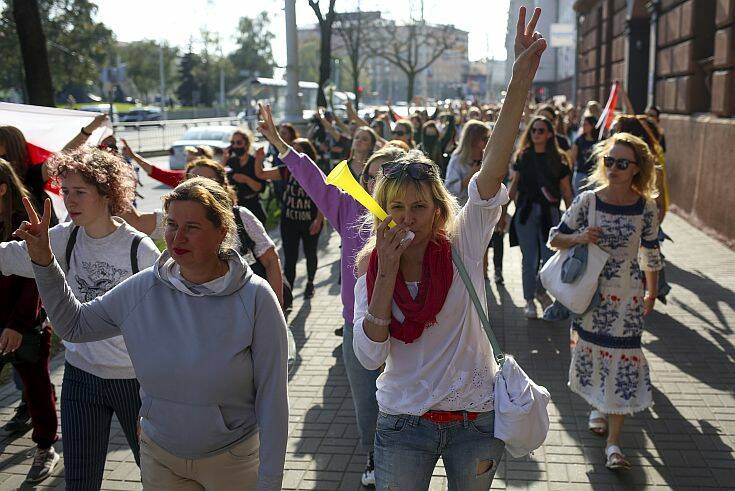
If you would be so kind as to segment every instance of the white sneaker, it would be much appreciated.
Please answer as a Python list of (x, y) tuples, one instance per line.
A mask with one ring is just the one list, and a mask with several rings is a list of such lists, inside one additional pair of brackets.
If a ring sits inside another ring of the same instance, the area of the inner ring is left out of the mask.
[(375, 486), (375, 474), (373, 454), (371, 451), (368, 455), (366, 467), (361, 477), (361, 482), (363, 486)]
[(524, 309), (524, 314), (525, 318), (530, 319), (536, 319), (538, 318), (538, 314), (536, 305), (533, 300), (528, 300)]
[(542, 293), (535, 296), (536, 300), (538, 300), (542, 307), (542, 310), (544, 310), (553, 304), (553, 301), (546, 291)]

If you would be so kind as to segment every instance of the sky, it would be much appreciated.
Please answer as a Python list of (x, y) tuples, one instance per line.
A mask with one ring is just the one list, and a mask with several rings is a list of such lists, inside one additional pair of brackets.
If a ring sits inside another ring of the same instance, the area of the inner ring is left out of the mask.
[[(97, 0), (98, 8), (97, 18), (113, 30), (118, 40), (126, 42), (144, 39), (166, 41), (172, 45), (186, 47), (191, 37), (197, 38), (201, 27), (221, 34), (225, 53), (234, 49), (233, 35), (240, 17), (257, 15), (260, 11), (267, 10), (271, 22), (270, 29), (275, 35), (273, 49), (276, 62), (282, 66), (286, 61), (285, 21), (282, 0)], [(336, 11), (379, 10), (383, 17), (399, 21), (408, 21), (413, 11), (415, 19), (419, 17), (422, 3), (425, 21), (432, 23), (452, 24), (458, 28), (469, 32), (469, 59), (476, 60), (487, 56), (505, 60), (505, 38), (509, 0), (417, 0), (336, 0)], [(307, 0), (296, 0), (298, 27), (315, 25), (316, 18)], [(320, 0), (323, 9), (327, 8), (328, 0)]]

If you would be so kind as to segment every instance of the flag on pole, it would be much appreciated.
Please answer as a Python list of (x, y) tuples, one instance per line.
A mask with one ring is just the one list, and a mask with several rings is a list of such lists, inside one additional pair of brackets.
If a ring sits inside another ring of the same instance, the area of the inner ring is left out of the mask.
[(608, 100), (597, 124), (596, 129), (598, 130), (599, 140), (603, 140), (603, 136), (608, 131), (612, 123), (615, 113), (615, 108), (616, 108), (619, 95), (619, 82), (615, 81), (612, 86)]

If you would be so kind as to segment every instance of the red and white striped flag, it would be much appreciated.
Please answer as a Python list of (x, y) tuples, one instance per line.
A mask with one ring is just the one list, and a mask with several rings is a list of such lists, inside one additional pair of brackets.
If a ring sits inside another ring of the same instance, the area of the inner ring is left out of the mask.
[(620, 87), (619, 82), (615, 81), (612, 86), (609, 98), (601, 115), (597, 124), (597, 128), (599, 137), (599, 140), (602, 140), (604, 135), (607, 133), (612, 123), (614, 117), (619, 95), (619, 89)]
[[(31, 165), (40, 165), (55, 153), (61, 151), (63, 147), (79, 133), (81, 128), (88, 125), (100, 113), (0, 102), (0, 125), (14, 126), (22, 132), (26, 140), (29, 158)], [(88, 145), (96, 146), (105, 138), (112, 134), (112, 127), (109, 122), (95, 130), (87, 140)], [(55, 187), (48, 182), (46, 188), (59, 218), (66, 216), (66, 211)]]

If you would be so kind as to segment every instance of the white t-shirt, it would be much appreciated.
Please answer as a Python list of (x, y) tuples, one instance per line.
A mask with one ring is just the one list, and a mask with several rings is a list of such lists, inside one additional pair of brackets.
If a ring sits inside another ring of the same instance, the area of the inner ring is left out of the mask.
[[(48, 230), (52, 250), (57, 260), (66, 272), (67, 282), (75, 297), (81, 302), (88, 302), (105, 293), (132, 275), (131, 246), (134, 237), (142, 234), (117, 217), (113, 217), (118, 229), (105, 237), (96, 239), (89, 236), (83, 227), (79, 227), (69, 266), (66, 262), (66, 248), (74, 226), (72, 222), (62, 223)], [(98, 377), (106, 379), (127, 379), (136, 378), (122, 335), (105, 340), (83, 343), (64, 342), (66, 360), (74, 366)], [(14, 275), (33, 278), (34, 274), (25, 242), (0, 243), (0, 271), (5, 275)], [(159, 251), (151, 239), (145, 236), (139, 244), (137, 253), (138, 267), (141, 271), (151, 266), (159, 256)]]
[[(373, 342), (363, 331), (363, 321), (368, 308), (366, 274), (357, 279), (355, 290), (354, 338), (353, 345), (356, 356), (365, 368), (373, 370), (385, 364), (385, 369), (377, 380), (377, 401), (381, 411), (390, 414), (421, 415), (430, 410), (485, 412), (493, 409), (494, 375), (498, 368), (490, 343), (460, 275), (454, 267), (453, 279), (444, 305), (437, 316), (437, 324), (427, 328), (418, 340), (407, 344), (390, 336), (385, 342)], [(469, 200), (462, 208), (457, 218), (457, 231), (451, 243), (462, 259), (480, 298), (485, 298), (485, 283), (482, 269), (483, 257), (494, 228), (500, 217), (502, 206), (510, 200), (504, 185), (492, 199), (482, 200), (478, 193), (475, 175), (470, 182), (468, 190)], [(402, 322), (404, 318), (394, 301), (392, 308), (393, 317)], [(408, 283), (412, 296), (417, 293), (419, 285)]]
[[(243, 226), (246, 232), (254, 242), (253, 251), (244, 255), (247, 264), (251, 265), (271, 248), (275, 249), (275, 244), (266, 231), (262, 224), (252, 212), (244, 207), (238, 206), (239, 213), (242, 220)], [(151, 236), (154, 240), (159, 240), (163, 239), (165, 225), (164, 220), (164, 211), (159, 209), (154, 211), (156, 222), (156, 227)]]

